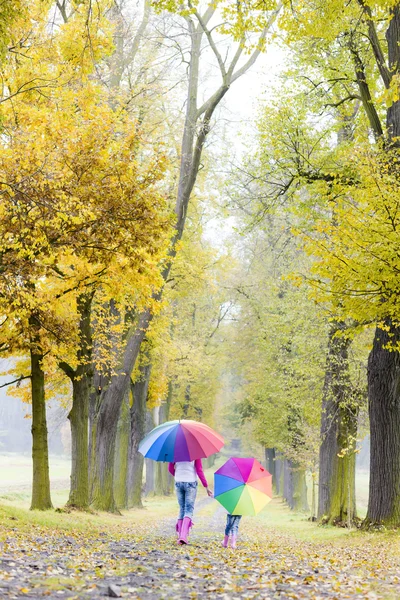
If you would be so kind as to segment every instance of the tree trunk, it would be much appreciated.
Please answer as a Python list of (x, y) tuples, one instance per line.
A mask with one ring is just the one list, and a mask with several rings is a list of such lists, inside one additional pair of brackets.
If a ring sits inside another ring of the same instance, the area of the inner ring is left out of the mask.
[(86, 377), (73, 379), (73, 405), (68, 417), (71, 428), (71, 464), (70, 493), (67, 505), (82, 509), (87, 509), (89, 505), (89, 481), (88, 458), (88, 408), (90, 389), (90, 379)]
[[(92, 490), (91, 505), (94, 509), (117, 513), (118, 511), (114, 495), (114, 460), (117, 430), (113, 422), (108, 419), (109, 411), (100, 414), (96, 424), (96, 443), (94, 457), (94, 467), (92, 483)], [(118, 422), (121, 406), (117, 407), (117, 417), (116, 425)]]
[[(400, 5), (397, 3), (392, 3), (396, 5), (391, 8), (391, 17), (388, 28), (386, 32), (386, 36), (388, 52), (389, 71), (393, 78), (399, 75), (400, 69)], [(392, 146), (400, 148), (400, 101), (397, 100), (389, 104), (386, 117), (386, 122), (388, 133)], [(397, 81), (394, 85), (398, 86)]]
[(304, 469), (300, 468), (292, 463), (291, 467), (292, 467), (293, 492), (292, 505), (292, 509), (296, 511), (309, 511), (309, 507), (307, 494), (306, 473)]
[(335, 457), (334, 466), (334, 471), (331, 481), (336, 483), (331, 487), (331, 494), (330, 498), (331, 504), (331, 512), (330, 522), (352, 523), (356, 517), (356, 502), (355, 479), (357, 420), (357, 412), (343, 407), (339, 412), (338, 445), (338, 449), (347, 449), (339, 457)]
[(79, 326), (80, 346), (77, 352), (78, 365), (75, 371), (66, 363), (61, 361), (60, 366), (71, 380), (73, 389), (72, 408), (68, 416), (71, 429), (71, 478), (69, 499), (67, 505), (86, 510), (89, 506), (89, 408), (89, 399), (93, 382), (93, 371), (91, 363), (92, 353), (91, 308), (94, 293), (87, 293), (80, 296), (77, 301), (77, 308), (79, 316)]
[(283, 486), (283, 496), (291, 510), (302, 511), (308, 511), (309, 509), (307, 494), (307, 487), (306, 483), (305, 470), (301, 468), (292, 461), (285, 458), (283, 462), (284, 481)]
[(97, 402), (98, 411), (94, 418), (92, 434), (94, 435), (92, 457), (93, 462), (92, 485), (92, 496), (91, 500), (92, 506), (96, 509), (112, 512), (116, 512), (116, 505), (113, 492), (114, 462), (115, 443), (119, 416), (123, 398), (129, 387), (131, 374), (140, 350), (140, 346), (144, 338), (151, 316), (150, 311), (144, 311), (139, 317), (138, 327), (132, 329), (125, 347), (121, 366), (105, 387), (98, 390), (100, 396)]
[(146, 475), (145, 482), (145, 495), (148, 496), (154, 495), (155, 491), (155, 474), (156, 462), (149, 459), (145, 459), (145, 466), (146, 470), (145, 475)]
[(293, 486), (293, 472), (291, 466), (291, 461), (285, 458), (284, 457), (283, 464), (283, 497), (291, 509), (293, 508), (293, 491), (294, 493)]
[(91, 502), (93, 485), (93, 477), (95, 462), (96, 436), (97, 428), (97, 421), (99, 413), (100, 401), (100, 397), (102, 386), (102, 376), (95, 370), (93, 377), (93, 384), (89, 399), (89, 447), (88, 451), (89, 459), (89, 503)]
[(272, 482), (275, 493), (277, 493), (276, 469), (276, 468), (275, 449), (276, 448), (265, 448), (266, 467), (268, 471), (272, 476)]
[[(168, 464), (163, 462), (157, 462), (155, 469), (155, 494), (158, 496), (165, 496), (169, 495), (171, 491), (170, 480), (168, 469)], [(170, 405), (171, 400), (170, 395), (172, 387), (169, 385), (169, 391), (167, 401), (160, 405), (158, 412), (158, 424), (164, 423), (168, 420)]]
[(281, 452), (276, 452), (275, 465), (276, 478), (275, 479), (275, 487), (276, 485), (275, 491), (277, 495), (283, 495), (283, 478), (284, 474), (283, 463), (283, 458)]
[(168, 467), (167, 463), (160, 462), (156, 462), (155, 467), (155, 488), (154, 492), (156, 496), (165, 496), (169, 495), (169, 476)]
[[(168, 392), (166, 400), (163, 404), (162, 413), (163, 422), (169, 421), (170, 415), (170, 410), (173, 398), (174, 388), (173, 381), (169, 380), (168, 385)], [(165, 471), (165, 475), (166, 481), (164, 489), (165, 489), (165, 495), (170, 495), (174, 493), (174, 479), (170, 475), (166, 464)], [(211, 462), (211, 466), (213, 466), (215, 459), (216, 455), (212, 455), (209, 459)]]
[[(377, 327), (372, 348), (368, 361), (368, 384), (370, 431), (370, 478), (368, 512), (363, 526), (367, 527), (374, 525), (400, 526), (400, 352), (390, 351), (384, 347), (389, 343), (396, 347), (400, 340), (400, 328), (392, 323), (391, 317), (387, 317), (384, 322), (384, 330)], [(388, 53), (388, 71), (392, 80), (400, 74), (400, 5), (396, 3), (391, 9), (391, 17), (386, 34)], [(386, 122), (389, 140), (388, 151), (393, 153), (392, 169), (396, 174), (398, 167), (398, 155), (400, 144), (400, 100), (391, 103), (387, 111)], [(394, 81), (397, 90), (399, 84)]]
[[(329, 337), (322, 407), (321, 426), (321, 440), (319, 464), (319, 483), (318, 516), (323, 522), (336, 523), (347, 522), (349, 513), (352, 519), (356, 516), (355, 493), (355, 449), (357, 430), (357, 423), (358, 407), (352, 400), (349, 380), (348, 359), (348, 350), (350, 342), (347, 338), (334, 336), (343, 326), (339, 323), (333, 323)], [(348, 489), (351, 490), (351, 505), (348, 505), (349, 496)]]
[[(49, 467), (48, 456), (48, 443), (45, 398), (45, 376), (42, 367), (43, 355), (38, 351), (39, 335), (32, 335), (32, 344), (30, 352), (31, 366), (32, 415), (32, 449), (33, 471), (31, 510), (46, 510), (52, 508), (50, 492)], [(30, 317), (30, 323), (33, 328), (39, 327), (36, 317)]]
[[(146, 477), (145, 484), (145, 495), (148, 496), (154, 494), (155, 482), (155, 461), (149, 459), (145, 459), (145, 473)], [(150, 432), (155, 426), (152, 411), (147, 410), (146, 415), (146, 434)]]
[(142, 507), (142, 502), (141, 498), (142, 494), (144, 457), (138, 451), (139, 444), (145, 435), (146, 423), (146, 407), (148, 388), (151, 369), (151, 363), (140, 368), (140, 374), (138, 379), (131, 387), (133, 399), (130, 413), (131, 427), (128, 468), (127, 490), (128, 500), (128, 507)]
[(369, 408), (370, 428), (370, 471), (369, 502), (365, 526), (380, 524), (396, 527), (400, 525), (400, 354), (396, 351), (390, 351), (384, 348), (389, 342), (394, 345), (400, 342), (400, 328), (393, 325), (390, 319), (385, 319), (385, 330), (377, 328), (375, 334), (372, 351), (369, 356), (368, 365)]
[(188, 412), (190, 407), (191, 391), (191, 386), (189, 382), (186, 386), (185, 391), (184, 398), (184, 402), (182, 406), (182, 418), (185, 419), (188, 417)]
[(206, 468), (213, 468), (215, 463), (216, 458), (216, 454), (213, 454), (208, 457), (207, 458), (205, 462), (206, 466)]
[(128, 466), (129, 446), (131, 434), (130, 411), (130, 391), (125, 394), (124, 400), (122, 404), (120, 417), (117, 428), (116, 448), (114, 460), (114, 493), (116, 505), (119, 509), (128, 508), (127, 487)]
[(311, 520), (316, 522), (317, 518), (317, 474), (313, 469), (312, 476), (312, 499), (311, 516)]
[[(101, 391), (101, 396), (99, 400), (99, 411), (95, 433), (96, 438), (95, 443), (93, 478), (93, 506), (114, 512), (115, 508), (114, 496), (102, 486), (110, 487), (106, 479), (112, 477), (113, 461), (117, 421), (123, 396), (129, 385), (131, 374), (140, 351), (140, 347), (152, 318), (150, 311), (146, 310), (140, 315), (136, 330), (131, 333), (125, 346), (122, 367), (117, 374), (113, 376), (106, 388)], [(200, 53), (202, 34), (200, 30), (193, 31), (191, 33), (191, 57), (189, 71), (189, 83), (187, 108), (181, 150), (181, 161), (176, 208), (176, 232), (173, 242), (172, 256), (176, 253), (176, 243), (181, 239), (184, 229), (188, 204), (200, 165), (193, 158), (193, 144), (196, 136), (197, 110), (197, 99)], [(208, 130), (204, 129), (198, 137), (198, 153), (201, 153)], [(162, 276), (167, 279), (171, 266), (170, 260)], [(162, 289), (157, 296), (160, 300), (162, 293)]]

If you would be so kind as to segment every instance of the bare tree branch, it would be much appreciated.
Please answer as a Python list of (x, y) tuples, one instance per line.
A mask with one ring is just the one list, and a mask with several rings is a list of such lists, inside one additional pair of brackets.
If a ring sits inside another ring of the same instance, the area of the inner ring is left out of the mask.
[(64, 361), (60, 361), (58, 364), (59, 368), (61, 368), (68, 377), (72, 380), (73, 380), (76, 375), (76, 371), (67, 363)]
[[(256, 61), (261, 53), (267, 34), (274, 23), (282, 7), (282, 3), (280, 3), (275, 11), (271, 15), (266, 26), (260, 36), (256, 48), (249, 58), (246, 63), (235, 72), (235, 69), (243, 51), (243, 38), (240, 42), (237, 50), (227, 71), (221, 57), (218, 61), (221, 71), (223, 82), (221, 86), (197, 111), (197, 119), (199, 117), (213, 106), (217, 100), (220, 101), (221, 97), (225, 94), (230, 85), (238, 79), (248, 71)], [(221, 70), (220, 60), (221, 60), (223, 67)], [(198, 21), (201, 26), (203, 21)], [(203, 29), (204, 32), (207, 36), (207, 31)], [(225, 92), (222, 91), (226, 88)]]
[(131, 65), (134, 61), (140, 45), (140, 43), (147, 27), (149, 20), (151, 9), (151, 0), (145, 0), (144, 5), (144, 10), (142, 20), (135, 35), (130, 52), (124, 61), (124, 67)]
[(195, 15), (198, 20), (200, 25), (208, 40), (210, 46), (217, 60), (222, 75), (223, 81), (226, 76), (226, 72), (224, 60), (223, 60), (210, 31), (209, 31), (205, 22), (196, 9)]
[(1, 385), (0, 384), (0, 388), (3, 388), (13, 384), (21, 382), (23, 380), (32, 378), (31, 377), (31, 375), (27, 375), (29, 376), (22, 376), (14, 380)]

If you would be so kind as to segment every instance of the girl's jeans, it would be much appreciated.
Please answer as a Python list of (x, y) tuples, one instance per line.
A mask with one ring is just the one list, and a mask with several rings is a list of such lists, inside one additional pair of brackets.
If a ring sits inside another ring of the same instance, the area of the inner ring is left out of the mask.
[(229, 536), (230, 534), (235, 535), (237, 536), (238, 532), (239, 524), (241, 519), (241, 515), (235, 515), (227, 514), (227, 521), (225, 531), (225, 535)]
[(178, 519), (182, 519), (186, 517), (192, 518), (194, 510), (194, 505), (197, 493), (197, 482), (175, 482), (175, 487), (180, 510)]

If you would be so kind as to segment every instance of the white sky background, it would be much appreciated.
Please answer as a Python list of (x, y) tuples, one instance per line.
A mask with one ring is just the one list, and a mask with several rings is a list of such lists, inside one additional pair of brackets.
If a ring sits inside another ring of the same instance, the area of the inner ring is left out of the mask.
[(250, 133), (254, 130), (254, 126), (260, 101), (271, 98), (271, 91), (277, 83), (278, 77), (284, 62), (284, 52), (278, 47), (272, 44), (267, 47), (266, 51), (259, 56), (254, 66), (241, 78), (234, 83), (228, 93), (226, 99), (226, 108), (240, 118), (243, 133)]
[[(218, 144), (222, 152), (222, 146), (229, 143), (228, 154), (234, 164), (238, 164), (250, 150), (255, 148), (256, 123), (260, 107), (264, 101), (271, 100), (273, 93), (278, 86), (279, 75), (284, 67), (285, 56), (283, 50), (276, 45), (270, 44), (247, 73), (233, 84), (224, 99), (217, 113), (218, 117), (225, 123), (224, 132), (224, 139), (215, 140), (215, 149), (218, 154)], [(221, 247), (230, 235), (235, 224), (235, 216), (223, 219), (217, 217), (208, 221), (205, 233), (205, 238), (215, 245)], [(221, 169), (225, 172), (232, 167), (228, 164), (222, 164)]]

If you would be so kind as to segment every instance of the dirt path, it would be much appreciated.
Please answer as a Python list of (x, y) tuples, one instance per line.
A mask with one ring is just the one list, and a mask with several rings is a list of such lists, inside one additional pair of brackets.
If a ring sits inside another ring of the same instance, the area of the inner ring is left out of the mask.
[(387, 541), (366, 535), (363, 542), (351, 539), (342, 545), (312, 542), (301, 542), (298, 538), (282, 534), (264, 526), (257, 518), (244, 520), (237, 551), (221, 547), (225, 514), (222, 508), (212, 513), (207, 499), (200, 501), (195, 526), (188, 546), (177, 546), (174, 535), (175, 518), (169, 517), (157, 522), (131, 523), (125, 529), (122, 522), (116, 531), (96, 531), (91, 535), (75, 532), (71, 535), (34, 525), (28, 530), (20, 530), (18, 521), (9, 519), (9, 528), (0, 559), (0, 599), (55, 598), (104, 599), (109, 594), (133, 599), (190, 598), (209, 599), (264, 598), (285, 599), (400, 598), (400, 561), (388, 552)]

